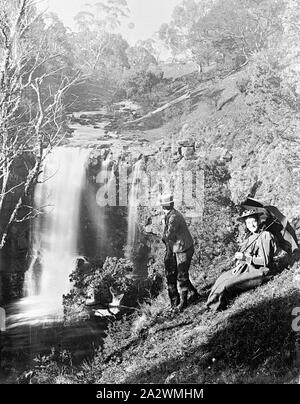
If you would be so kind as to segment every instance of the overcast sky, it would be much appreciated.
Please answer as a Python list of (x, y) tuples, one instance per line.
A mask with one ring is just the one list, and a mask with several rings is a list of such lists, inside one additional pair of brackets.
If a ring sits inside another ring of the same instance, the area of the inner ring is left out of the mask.
[[(181, 0), (127, 0), (128, 5), (131, 12), (130, 18), (124, 27), (122, 27), (121, 32), (126, 39), (132, 44), (141, 39), (146, 39), (152, 36), (158, 29), (162, 23), (171, 21), (170, 20), (172, 12), (175, 6), (181, 2)], [(56, 13), (67, 27), (74, 28), (73, 18), (79, 11), (83, 9), (83, 5), (87, 3), (96, 3), (98, 0), (42, 0), (41, 3), (44, 8), (48, 7), (48, 10)], [(127, 25), (131, 22), (134, 22), (135, 28), (130, 30)]]

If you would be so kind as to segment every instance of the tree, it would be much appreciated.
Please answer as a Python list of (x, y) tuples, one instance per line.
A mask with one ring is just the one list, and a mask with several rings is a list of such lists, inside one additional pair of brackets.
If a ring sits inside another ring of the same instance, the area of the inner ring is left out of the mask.
[(159, 60), (159, 56), (161, 52), (161, 51), (159, 48), (159, 44), (157, 39), (153, 38), (149, 38), (145, 40), (141, 40), (137, 41), (136, 45), (145, 48), (155, 59), (157, 64)]
[[(47, 41), (47, 31), (43, 23), (42, 16), (37, 14), (32, 0), (0, 0), (0, 54), (1, 58), (0, 83), (0, 202), (1, 225), (0, 236), (0, 250), (4, 247), (8, 231), (12, 223), (24, 221), (40, 213), (28, 205), (25, 214), (20, 215), (20, 209), (28, 198), (41, 173), (43, 161), (52, 148), (60, 143), (64, 136), (63, 126), (64, 96), (66, 92), (78, 77), (71, 78), (66, 74), (59, 49), (51, 41)], [(28, 154), (32, 156), (32, 164), (27, 167), (25, 177), (16, 183), (14, 175), (14, 167)], [(9, 217), (3, 217), (4, 208), (9, 203)]]
[(157, 85), (163, 81), (163, 72), (159, 72), (145, 71), (141, 70), (136, 72), (129, 76), (124, 85), (125, 85), (127, 92), (127, 97), (140, 101), (145, 98), (149, 101), (149, 96)]
[(77, 86), (73, 94), (76, 98), (77, 107), (80, 109), (82, 104), (86, 107), (87, 101), (92, 108), (99, 108), (99, 105), (110, 103), (121, 91), (120, 86), (123, 73), (125, 69), (129, 69), (128, 57), (126, 51), (129, 46), (126, 41), (116, 30), (120, 25), (122, 20), (127, 18), (129, 11), (125, 0), (107, 0), (104, 2), (99, 2), (93, 5), (86, 5), (87, 9), (79, 13), (74, 17), (78, 27), (78, 32), (75, 32), (70, 35), (70, 40), (74, 57), (74, 64), (82, 73), (81, 85)]
[(248, 62), (249, 58), (256, 52), (269, 46), (270, 42), (275, 42), (281, 34), (282, 30), (281, 16), (285, 7), (285, 0), (217, 0), (213, 1), (199, 0), (184, 0), (174, 10), (170, 24), (164, 24), (160, 30), (160, 37), (176, 56), (184, 53), (198, 63), (201, 68), (212, 61), (224, 64), (228, 63), (235, 67)]
[(79, 29), (78, 33), (73, 36), (75, 54), (79, 65), (84, 73), (88, 75), (96, 74), (100, 75), (105, 73), (105, 69), (117, 67), (129, 67), (126, 52), (128, 45), (121, 35), (114, 33), (115, 29), (121, 24), (121, 20), (128, 16), (127, 4), (125, 0), (107, 0), (105, 3), (99, 2), (92, 6), (88, 5), (90, 11), (82, 11), (75, 16), (75, 20)]
[[(172, 16), (171, 23), (162, 25), (159, 30), (159, 37), (172, 52), (174, 57), (175, 58), (183, 54), (186, 57), (191, 57), (194, 52), (196, 54), (194, 47), (190, 41), (195, 39), (195, 26), (208, 11), (214, 2), (205, 0), (182, 0), (181, 4), (175, 7)], [(197, 42), (199, 43), (199, 38), (197, 38)]]
[(128, 57), (128, 61), (131, 69), (140, 70), (146, 70), (153, 65), (157, 65), (157, 62), (155, 58), (152, 53), (150, 53), (148, 49), (141, 45), (136, 45), (128, 48), (126, 52)]
[(231, 0), (227, 1), (219, 0), (210, 11), (203, 22), (205, 36), (210, 40), (217, 52), (225, 57), (229, 56), (241, 64), (247, 62), (254, 53), (268, 47), (271, 41), (276, 40), (282, 31), (282, 26), (280, 17), (283, 10), (284, 4), (282, 0), (277, 0), (273, 1), (267, 0), (256, 1), (252, 0), (241, 0), (243, 1)]

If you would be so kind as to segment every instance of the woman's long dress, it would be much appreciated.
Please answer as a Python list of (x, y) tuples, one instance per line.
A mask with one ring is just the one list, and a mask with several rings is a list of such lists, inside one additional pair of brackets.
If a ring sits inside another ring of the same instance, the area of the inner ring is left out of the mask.
[(207, 302), (207, 306), (211, 306), (214, 305), (216, 310), (225, 308), (229, 299), (244, 291), (254, 288), (261, 285), (266, 275), (270, 272), (276, 247), (274, 236), (269, 231), (263, 231), (260, 233), (254, 233), (247, 239), (242, 248), (246, 255), (248, 255), (247, 261), (239, 261), (236, 267), (232, 270), (222, 273), (213, 286)]

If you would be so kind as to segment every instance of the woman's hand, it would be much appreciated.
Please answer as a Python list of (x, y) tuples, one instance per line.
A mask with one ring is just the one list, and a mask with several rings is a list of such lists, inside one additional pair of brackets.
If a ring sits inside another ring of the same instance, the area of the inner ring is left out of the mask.
[(240, 261), (244, 261), (249, 264), (253, 263), (252, 262), (252, 257), (251, 255), (240, 252), (237, 252), (235, 255), (235, 259)]
[(245, 257), (244, 253), (240, 252), (236, 252), (238, 253), (235, 253), (235, 259), (239, 260), (241, 261), (245, 259)]

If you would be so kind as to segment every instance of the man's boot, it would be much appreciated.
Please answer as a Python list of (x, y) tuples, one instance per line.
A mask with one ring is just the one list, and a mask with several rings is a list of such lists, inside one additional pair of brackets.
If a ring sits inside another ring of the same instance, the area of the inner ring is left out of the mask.
[(188, 304), (187, 303), (188, 291), (182, 291), (180, 295), (181, 301), (178, 307), (179, 311), (181, 312), (186, 308)]
[(173, 308), (177, 308), (175, 307), (179, 306), (180, 302), (180, 298), (178, 293), (177, 295), (176, 295), (171, 298), (170, 299), (171, 303), (171, 307)]
[(191, 304), (199, 301), (201, 297), (199, 293), (197, 292), (192, 292), (188, 300), (188, 303)]

